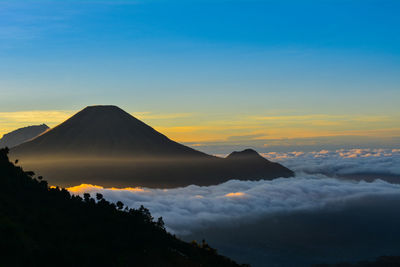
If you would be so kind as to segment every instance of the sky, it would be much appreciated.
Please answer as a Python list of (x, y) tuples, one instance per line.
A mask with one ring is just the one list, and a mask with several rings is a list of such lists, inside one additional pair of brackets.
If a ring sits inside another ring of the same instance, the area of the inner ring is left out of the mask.
[(255, 147), (260, 152), (346, 148), (398, 148), (400, 137), (400, 34), (400, 1), (373, 0), (278, 0), (213, 0), (179, 1), (175, 0), (101, 1), (0, 1), (0, 135), (20, 127), (41, 123), (55, 126), (86, 106), (98, 104), (111, 104), (119, 106), (173, 139), (211, 153), (227, 153), (234, 148)]

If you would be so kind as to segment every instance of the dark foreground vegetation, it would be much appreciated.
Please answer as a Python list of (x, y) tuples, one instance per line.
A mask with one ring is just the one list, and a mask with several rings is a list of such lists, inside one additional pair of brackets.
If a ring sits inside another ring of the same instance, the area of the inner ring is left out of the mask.
[(129, 209), (121, 203), (114, 205), (103, 199), (100, 194), (96, 194), (97, 202), (86, 193), (84, 198), (72, 195), (65, 189), (57, 188), (49, 188), (48, 184), (41, 177), (33, 178), (34, 174), (26, 171), (10, 162), (8, 156), (8, 149), (0, 149), (0, 266), (238, 266), (235, 262), (218, 254), (204, 242), (199, 245), (194, 242), (190, 244), (182, 241), (165, 231), (162, 219), (154, 221), (149, 211), (142, 207), (138, 209)]

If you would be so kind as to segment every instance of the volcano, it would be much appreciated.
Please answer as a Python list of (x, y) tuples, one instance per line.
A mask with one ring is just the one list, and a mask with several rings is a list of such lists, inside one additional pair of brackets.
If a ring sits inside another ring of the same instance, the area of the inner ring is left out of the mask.
[(44, 132), (50, 128), (47, 125), (43, 124), (39, 125), (35, 125), (29, 126), (22, 128), (20, 128), (4, 135), (0, 140), (0, 148), (8, 147), (9, 148), (16, 146), (36, 137)]
[(231, 179), (243, 179), (247, 180), (270, 179), (281, 177), (292, 177), (294, 173), (280, 164), (271, 162), (259, 155), (256, 151), (248, 149), (241, 152), (234, 152), (226, 158), (212, 156), (175, 142), (116, 106), (89, 106), (79, 112), (63, 123), (35, 138), (11, 149), (10, 156), (14, 159), (18, 159), (24, 167), (44, 176), (50, 184), (66, 187), (87, 183), (110, 187), (125, 187), (140, 186), (169, 188), (193, 184), (200, 185), (211, 185), (221, 183)]
[(31, 154), (39, 157), (61, 155), (71, 157), (108, 157), (151, 156), (155, 155), (159, 156), (186, 157), (207, 157), (207, 155), (173, 141), (123, 110), (115, 106), (89, 106), (79, 112), (63, 123), (54, 128), (32, 141), (19, 146), (12, 151), (18, 154), (29, 155)]

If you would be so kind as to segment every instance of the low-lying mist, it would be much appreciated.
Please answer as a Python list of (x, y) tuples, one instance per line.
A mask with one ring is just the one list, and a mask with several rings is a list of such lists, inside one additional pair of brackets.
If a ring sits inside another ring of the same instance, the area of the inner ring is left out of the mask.
[(169, 231), (188, 241), (205, 239), (222, 253), (241, 262), (250, 263), (254, 266), (287, 266), (308, 266), (315, 263), (348, 261), (370, 259), (383, 255), (396, 255), (400, 249), (400, 214), (398, 210), (400, 203), (400, 185), (377, 179), (372, 182), (338, 179), (318, 173), (328, 173), (335, 177), (341, 174), (355, 173), (398, 174), (398, 162), (400, 151), (343, 150), (331, 152), (322, 151), (311, 153), (294, 152), (290, 154), (282, 155), (270, 153), (266, 156), (298, 171), (295, 178), (281, 178), (273, 180), (247, 181), (232, 180), (215, 186), (190, 186), (171, 189), (158, 189), (142, 187), (120, 189), (86, 185), (68, 188), (74, 194), (92, 193), (93, 198), (95, 193), (101, 193), (110, 201), (121, 201), (130, 207), (144, 206), (150, 209), (154, 217), (162, 216)]
[(359, 179), (372, 180), (376, 178), (384, 179), (390, 182), (400, 183), (400, 149), (341, 149), (333, 151), (324, 150), (313, 152), (278, 152), (262, 153), (263, 156), (270, 160), (278, 162), (297, 172), (304, 172), (312, 174), (324, 174), (329, 176), (355, 178)]
[[(143, 186), (155, 188), (161, 187), (166, 188), (176, 187), (193, 183), (202, 183), (217, 184), (221, 181), (220, 176), (212, 177), (201, 175), (201, 171), (213, 170), (222, 159), (215, 157), (196, 158), (190, 157), (183, 158), (181, 157), (151, 156), (129, 157), (120, 156), (110, 157), (87, 155), (72, 156), (67, 154), (57, 155), (39, 157), (9, 157), (13, 160), (18, 159), (20, 165), (27, 170), (31, 170), (47, 179), (50, 185), (55, 185), (63, 187), (77, 186), (83, 183), (101, 185), (105, 187), (112, 187)], [(192, 176), (184, 176), (186, 172), (194, 174)], [(190, 177), (191, 181), (185, 178)]]
[(116, 202), (121, 201), (129, 207), (136, 207), (143, 205), (149, 209), (155, 217), (162, 216), (166, 223), (168, 230), (177, 234), (187, 234), (194, 230), (203, 229), (218, 224), (241, 223), (242, 221), (254, 220), (267, 214), (284, 213), (307, 210), (321, 210), (331, 205), (369, 196), (379, 196), (400, 195), (400, 185), (392, 184), (379, 180), (371, 183), (365, 182), (342, 181), (321, 175), (303, 175), (292, 178), (281, 178), (270, 181), (247, 181), (231, 180), (225, 183), (215, 186), (204, 187), (191, 185), (187, 187), (172, 189), (128, 188), (123, 189), (111, 188), (103, 188), (99, 186), (85, 185), (68, 188), (74, 194), (93, 193), (102, 193), (106, 199)]

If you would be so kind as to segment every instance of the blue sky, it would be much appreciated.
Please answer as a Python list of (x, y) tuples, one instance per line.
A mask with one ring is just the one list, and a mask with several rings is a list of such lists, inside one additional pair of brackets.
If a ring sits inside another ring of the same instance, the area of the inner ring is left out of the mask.
[[(400, 1), (319, 0), (291, 1), (160, 1), (61, 1), (0, 1), (0, 112), (7, 113), (27, 111), (75, 111), (92, 104), (116, 104), (132, 113), (172, 114), (168, 120), (148, 120), (180, 141), (222, 141), (232, 136), (262, 135), (259, 127), (242, 129), (249, 116), (314, 116), (327, 122), (338, 121), (345, 115), (349, 119), (363, 117), (362, 123), (351, 122), (347, 127), (334, 125), (312, 128), (315, 134), (305, 134), (310, 122), (303, 122), (303, 132), (296, 118), (284, 125), (263, 123), (265, 129), (287, 128), (286, 132), (267, 134), (273, 138), (297, 138), (323, 136), (338, 136), (380, 130), (385, 132), (382, 137), (399, 137), (400, 112), (398, 106), (400, 102)], [(208, 129), (209, 138), (199, 138), (206, 133), (195, 131), (184, 136), (166, 127), (194, 127), (200, 125)], [(216, 133), (212, 126), (221, 120), (238, 126)], [(10, 121), (3, 118), (3, 133), (11, 127)], [(377, 118), (383, 118), (377, 125)]]

